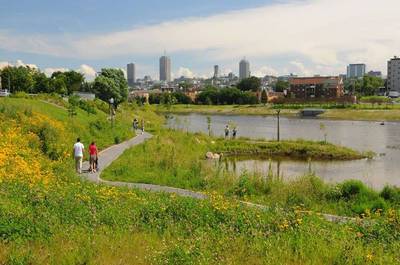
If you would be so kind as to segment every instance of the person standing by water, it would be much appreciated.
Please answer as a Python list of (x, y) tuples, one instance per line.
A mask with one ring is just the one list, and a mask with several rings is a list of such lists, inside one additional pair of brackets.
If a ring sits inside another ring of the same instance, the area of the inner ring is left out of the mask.
[(133, 128), (135, 132), (138, 128), (138, 120), (135, 118), (133, 121)]
[(237, 129), (235, 126), (232, 131), (232, 139), (235, 139), (237, 134)]
[(229, 125), (226, 125), (225, 130), (225, 137), (226, 139), (229, 138), (229, 133), (230, 129), (229, 131)]
[(81, 174), (82, 172), (82, 162), (84, 154), (84, 145), (80, 142), (80, 138), (77, 138), (77, 142), (74, 145), (73, 150), (75, 162), (75, 168), (77, 173)]
[(94, 141), (90, 144), (89, 149), (90, 161), (89, 159), (90, 166), (89, 170), (91, 173), (95, 173), (97, 169), (98, 154), (98, 150), (96, 145)]
[(145, 129), (144, 126), (145, 126), (145, 122), (143, 118), (141, 121), (141, 130), (142, 130), (141, 134), (143, 134)]

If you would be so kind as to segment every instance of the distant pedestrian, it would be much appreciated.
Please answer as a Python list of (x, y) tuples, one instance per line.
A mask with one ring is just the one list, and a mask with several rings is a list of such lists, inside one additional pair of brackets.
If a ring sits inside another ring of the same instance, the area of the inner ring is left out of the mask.
[(82, 172), (82, 162), (84, 154), (84, 145), (80, 142), (80, 138), (77, 138), (77, 142), (74, 145), (73, 150), (75, 162), (75, 168), (77, 173), (81, 174)]
[(225, 130), (225, 138), (229, 138), (229, 134), (230, 130), (228, 125), (226, 125)]
[(235, 128), (237, 127), (233, 128), (232, 133), (232, 139), (235, 139), (237, 134), (237, 128)]
[(143, 118), (141, 121), (141, 130), (142, 130), (141, 134), (143, 134), (145, 129), (145, 122)]
[(90, 165), (89, 171), (92, 173), (95, 173), (97, 169), (98, 154), (98, 150), (96, 145), (95, 142), (92, 142), (89, 147), (89, 151), (90, 159), (89, 161)]
[(133, 121), (133, 128), (135, 132), (138, 128), (138, 120), (135, 118)]

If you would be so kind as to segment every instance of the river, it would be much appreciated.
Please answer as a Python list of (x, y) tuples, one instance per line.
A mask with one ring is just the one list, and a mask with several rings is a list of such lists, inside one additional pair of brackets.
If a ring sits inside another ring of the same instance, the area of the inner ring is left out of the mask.
[[(347, 179), (358, 179), (374, 189), (380, 189), (387, 184), (400, 186), (400, 122), (387, 122), (383, 125), (379, 122), (335, 120), (329, 120), (317, 118), (280, 117), (280, 139), (299, 139), (322, 140), (326, 137), (327, 142), (349, 147), (361, 151), (372, 151), (377, 154), (376, 158), (351, 161), (326, 161), (322, 162), (314, 161), (310, 163), (302, 161), (283, 160), (279, 161), (273, 158), (269, 160), (249, 159), (232, 159), (225, 161), (226, 168), (239, 174), (245, 170), (249, 172), (257, 172), (265, 174), (271, 169), (274, 173), (278, 173), (285, 178), (291, 178), (303, 175), (311, 171), (328, 182), (340, 182)], [(277, 129), (277, 118), (273, 116), (219, 115), (205, 115), (192, 113), (187, 115), (174, 115), (167, 121), (167, 126), (178, 129), (183, 129), (193, 132), (201, 132), (208, 133), (207, 124), (207, 116), (211, 117), (211, 130), (213, 135), (222, 136), (226, 125), (233, 124), (237, 127), (238, 137), (243, 136), (255, 139), (263, 138), (270, 139), (276, 139)]]

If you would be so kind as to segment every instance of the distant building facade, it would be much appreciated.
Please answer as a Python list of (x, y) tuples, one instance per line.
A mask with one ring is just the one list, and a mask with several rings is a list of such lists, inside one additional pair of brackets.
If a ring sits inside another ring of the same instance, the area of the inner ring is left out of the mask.
[(324, 77), (318, 76), (316, 77), (294, 77), (289, 80), (290, 87), (289, 87), (287, 95), (292, 98), (308, 99), (311, 98), (338, 98), (344, 96), (344, 86), (343, 79), (339, 77)]
[(160, 81), (169, 82), (171, 82), (171, 61), (170, 57), (163, 55), (165, 56), (160, 57), (159, 63), (160, 71)]
[(349, 64), (347, 68), (347, 78), (362, 78), (366, 73), (366, 65), (364, 64)]
[(250, 76), (250, 66), (249, 61), (245, 60), (247, 59), (242, 59), (239, 63), (239, 80), (240, 80), (251, 77)]
[(380, 71), (370, 71), (366, 74), (369, 76), (382, 78), (382, 72)]
[(218, 65), (214, 65), (214, 73), (213, 78), (215, 79), (219, 78), (219, 66)]
[(400, 92), (400, 58), (396, 56), (395, 57), (389, 60), (388, 63), (388, 67), (387, 74), (388, 72), (387, 79), (387, 87), (389, 91), (396, 91)]
[(127, 64), (127, 77), (128, 85), (129, 87), (133, 87), (136, 81), (136, 72), (135, 65), (134, 63), (131, 63)]

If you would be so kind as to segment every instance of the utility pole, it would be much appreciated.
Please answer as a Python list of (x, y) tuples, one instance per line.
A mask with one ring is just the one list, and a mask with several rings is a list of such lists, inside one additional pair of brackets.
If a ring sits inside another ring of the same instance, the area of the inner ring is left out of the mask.
[(277, 115), (277, 140), (279, 143), (280, 139), (280, 112), (281, 110), (279, 109), (276, 111)]

